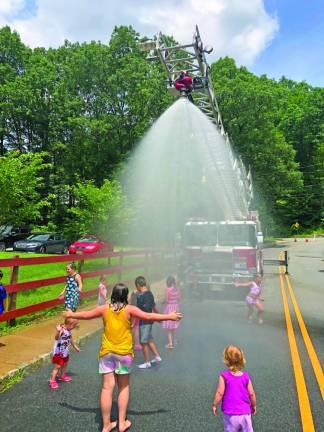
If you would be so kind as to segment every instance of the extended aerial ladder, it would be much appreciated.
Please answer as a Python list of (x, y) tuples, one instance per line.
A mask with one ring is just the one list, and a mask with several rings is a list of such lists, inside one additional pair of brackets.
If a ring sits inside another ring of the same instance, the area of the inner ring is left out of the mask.
[(198, 25), (196, 27), (191, 44), (168, 46), (164, 44), (161, 33), (156, 40), (151, 40), (141, 43), (140, 46), (143, 50), (148, 51), (147, 60), (160, 61), (168, 76), (167, 83), (168, 91), (174, 96), (180, 96), (179, 92), (175, 87), (175, 82), (181, 71), (186, 70), (193, 77), (193, 83), (191, 95), (194, 103), (216, 126), (220, 133), (225, 139), (226, 145), (230, 147), (231, 151), (232, 167), (237, 176), (237, 183), (244, 203), (246, 214), (253, 198), (253, 193), (251, 173), (246, 171), (245, 167), (240, 157), (234, 155), (232, 146), (229, 137), (224, 128), (220, 112), (216, 98), (210, 74), (211, 69), (206, 60), (206, 54), (212, 53), (212, 48), (208, 46), (204, 46), (199, 32)]

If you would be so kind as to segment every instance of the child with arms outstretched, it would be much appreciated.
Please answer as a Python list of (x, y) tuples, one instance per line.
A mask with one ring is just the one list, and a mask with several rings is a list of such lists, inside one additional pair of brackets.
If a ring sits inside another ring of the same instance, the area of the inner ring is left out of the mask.
[(50, 378), (49, 385), (52, 389), (56, 389), (59, 387), (56, 379), (58, 378), (64, 382), (69, 382), (73, 379), (66, 373), (66, 369), (69, 361), (69, 347), (71, 344), (75, 351), (80, 352), (79, 348), (74, 342), (72, 338), (72, 330), (76, 327), (78, 323), (76, 319), (69, 318), (65, 318), (64, 324), (59, 324), (56, 326), (55, 345), (54, 343), (52, 363), (55, 364)]
[(79, 319), (90, 319), (102, 317), (104, 328), (99, 356), (99, 374), (103, 375), (100, 401), (103, 423), (103, 428), (102, 432), (109, 432), (116, 428), (117, 422), (112, 422), (110, 417), (112, 404), (113, 391), (116, 383), (118, 385), (118, 432), (124, 432), (131, 427), (131, 423), (126, 417), (127, 408), (129, 399), (129, 376), (133, 363), (132, 317), (142, 320), (162, 321), (165, 320), (180, 320), (183, 316), (178, 313), (171, 313), (167, 315), (155, 313), (147, 313), (142, 311), (136, 307), (128, 304), (128, 287), (122, 283), (118, 283), (113, 288), (109, 304), (101, 306), (89, 311), (75, 312), (68, 311), (64, 312), (64, 316)]
[(238, 346), (230, 345), (225, 348), (223, 355), (224, 362), (229, 369), (220, 373), (218, 386), (215, 393), (212, 408), (214, 415), (218, 415), (217, 407), (222, 400), (222, 406), (224, 425), (224, 432), (253, 432), (251, 414), (256, 415), (256, 398), (251, 380), (248, 372), (243, 371), (245, 364), (245, 360), (243, 351)]
[(244, 286), (251, 288), (246, 298), (246, 304), (248, 309), (247, 316), (249, 322), (251, 323), (254, 309), (255, 307), (257, 311), (257, 316), (259, 324), (263, 324), (263, 319), (264, 307), (262, 303), (263, 299), (261, 297), (262, 289), (261, 285), (262, 279), (260, 275), (256, 275), (254, 281), (234, 283), (236, 287)]

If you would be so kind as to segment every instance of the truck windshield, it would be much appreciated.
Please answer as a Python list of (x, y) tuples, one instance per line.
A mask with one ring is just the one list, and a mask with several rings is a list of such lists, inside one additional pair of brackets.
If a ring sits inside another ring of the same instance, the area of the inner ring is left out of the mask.
[(256, 236), (255, 225), (243, 224), (220, 224), (219, 227), (218, 244), (222, 246), (247, 246), (256, 247)]
[(184, 243), (186, 247), (193, 246), (212, 246), (217, 244), (217, 228), (215, 224), (198, 224), (196, 225), (189, 225), (185, 227), (184, 236)]

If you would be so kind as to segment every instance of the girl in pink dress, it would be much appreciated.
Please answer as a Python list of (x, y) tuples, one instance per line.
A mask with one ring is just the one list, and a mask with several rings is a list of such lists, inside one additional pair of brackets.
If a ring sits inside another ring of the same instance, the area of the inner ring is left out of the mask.
[[(179, 312), (179, 302), (181, 298), (181, 294), (179, 289), (177, 288), (175, 279), (173, 276), (169, 276), (166, 281), (165, 300), (165, 304), (166, 304), (164, 312), (167, 313), (175, 312)], [(175, 333), (179, 325), (179, 322), (171, 321), (165, 321), (161, 324), (163, 329), (167, 330), (168, 339), (168, 343), (165, 348), (173, 349), (176, 343)]]

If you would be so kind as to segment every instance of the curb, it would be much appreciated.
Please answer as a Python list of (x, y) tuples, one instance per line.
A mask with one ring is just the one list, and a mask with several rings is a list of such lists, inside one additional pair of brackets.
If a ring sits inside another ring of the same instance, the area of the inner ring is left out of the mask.
[[(4, 375), (0, 377), (0, 394), (10, 389), (4, 389), (5, 383), (11, 378), (18, 374), (23, 373), (23, 379), (28, 374), (33, 372), (40, 367), (50, 363), (52, 351), (49, 352), (36, 357), (28, 363), (23, 363), (16, 368), (10, 371)], [(89, 332), (84, 335), (77, 338), (76, 342), (81, 345), (88, 339), (96, 333), (103, 330), (98, 328), (97, 330), (93, 330)]]

